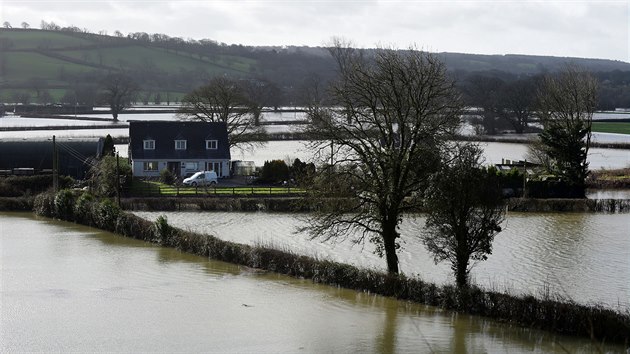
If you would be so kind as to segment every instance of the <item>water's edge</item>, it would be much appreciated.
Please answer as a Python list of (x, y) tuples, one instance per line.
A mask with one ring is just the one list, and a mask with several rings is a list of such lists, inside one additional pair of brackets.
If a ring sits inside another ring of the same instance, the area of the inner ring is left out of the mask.
[(474, 315), (479, 315), (506, 322), (519, 324), (527, 327), (547, 330), (558, 333), (585, 337), (607, 342), (628, 343), (630, 339), (630, 315), (601, 307), (581, 305), (574, 303), (557, 301), (550, 298), (536, 298), (532, 296), (518, 296), (490, 291), (475, 287), (460, 289), (450, 285), (440, 286), (402, 275), (393, 275), (373, 270), (367, 270), (340, 263), (321, 260), (264, 247), (252, 246), (221, 240), (215, 237), (174, 228), (165, 222), (154, 223), (129, 213), (113, 209), (111, 202), (94, 202), (88, 214), (76, 215), (67, 208), (63, 213), (47, 207), (53, 205), (54, 195), (37, 197), (48, 199), (37, 202), (46, 207), (39, 214), (98, 228), (125, 236), (158, 244), (201, 256), (312, 280), (315, 282), (383, 295)]

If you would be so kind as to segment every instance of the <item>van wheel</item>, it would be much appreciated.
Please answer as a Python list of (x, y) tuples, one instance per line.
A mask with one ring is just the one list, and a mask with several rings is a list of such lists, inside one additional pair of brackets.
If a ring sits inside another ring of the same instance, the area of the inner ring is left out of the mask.
[(194, 187), (197, 187), (197, 182), (193, 182), (190, 184)]
[(209, 184), (213, 186), (217, 184), (216, 183), (215, 181), (211, 181), (213, 182), (209, 182), (211, 183)]

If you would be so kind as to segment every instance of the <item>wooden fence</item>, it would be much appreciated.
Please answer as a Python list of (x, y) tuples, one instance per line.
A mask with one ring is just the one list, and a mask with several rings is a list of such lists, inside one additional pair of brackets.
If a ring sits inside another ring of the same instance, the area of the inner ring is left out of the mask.
[(292, 196), (302, 194), (304, 190), (294, 187), (274, 187), (252, 186), (224, 187), (225, 186), (215, 187), (188, 187), (178, 186), (146, 185), (140, 186), (136, 186), (123, 190), (123, 195), (127, 197), (183, 197), (181, 196), (189, 197), (200, 196), (198, 197), (223, 196), (245, 196), (249, 197), (254, 196)]

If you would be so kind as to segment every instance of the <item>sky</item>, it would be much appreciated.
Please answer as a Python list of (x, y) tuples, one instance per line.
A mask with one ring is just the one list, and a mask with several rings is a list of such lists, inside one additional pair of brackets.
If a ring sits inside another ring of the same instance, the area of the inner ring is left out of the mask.
[(231, 0), (5, 0), (0, 0), (0, 23), (8, 22), (14, 27), (20, 27), (24, 21), (32, 28), (39, 28), (42, 20), (64, 26), (75, 26), (96, 33), (104, 31), (111, 35), (117, 30), (125, 34), (132, 32), (161, 33), (186, 39), (210, 39), (229, 44), (286, 46), (291, 45), (325, 46), (335, 37), (341, 37), (362, 48), (381, 46), (399, 48), (414, 47), (433, 52), (451, 52), (485, 54), (520, 54), (609, 59), (630, 62), (630, 0), (568, 1), (488, 0), (484, 1), (462, 0), (431, 1), (425, 0)]

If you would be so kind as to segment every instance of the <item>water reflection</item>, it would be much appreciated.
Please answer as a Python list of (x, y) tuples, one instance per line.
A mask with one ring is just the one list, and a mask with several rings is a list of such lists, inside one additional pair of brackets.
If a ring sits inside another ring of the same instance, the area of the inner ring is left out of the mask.
[[(572, 352), (588, 352), (594, 348), (587, 340), (552, 336), (538, 331), (512, 327), (475, 317), (449, 313), (428, 307), (378, 296), (327, 286), (205, 259), (69, 223), (33, 218), (30, 214), (0, 213), (3, 285), (0, 292), (2, 298), (0, 352), (53, 351), (70, 352), (265, 352), (290, 353), (355, 352), (378, 353), (415, 352), (455, 352), (462, 353), (495, 352), (558, 352), (558, 343)], [(623, 347), (607, 346), (605, 350), (622, 351)]]
[[(474, 282), (487, 288), (514, 293), (539, 295), (549, 291), (558, 296), (568, 297), (578, 302), (603, 304), (610, 307), (630, 307), (630, 239), (627, 232), (630, 228), (630, 219), (627, 214), (559, 213), (509, 213), (502, 232), (498, 234), (493, 245), (493, 253), (486, 262), (481, 262), (472, 270), (471, 277)], [(167, 215), (170, 224), (202, 233), (208, 233), (229, 241), (250, 244), (260, 244), (324, 259), (329, 259), (368, 268), (384, 269), (384, 261), (374, 254), (372, 245), (357, 246), (349, 242), (325, 243), (311, 239), (305, 234), (295, 233), (296, 228), (304, 223), (303, 217), (292, 214), (267, 213), (211, 212), (136, 212), (140, 216), (153, 221), (160, 215)], [(400, 269), (407, 274), (418, 276), (425, 280), (440, 284), (452, 281), (452, 275), (448, 265), (444, 263), (436, 265), (417, 236), (424, 227), (424, 215), (406, 216), (399, 229), (403, 237), (403, 248), (399, 253)]]

